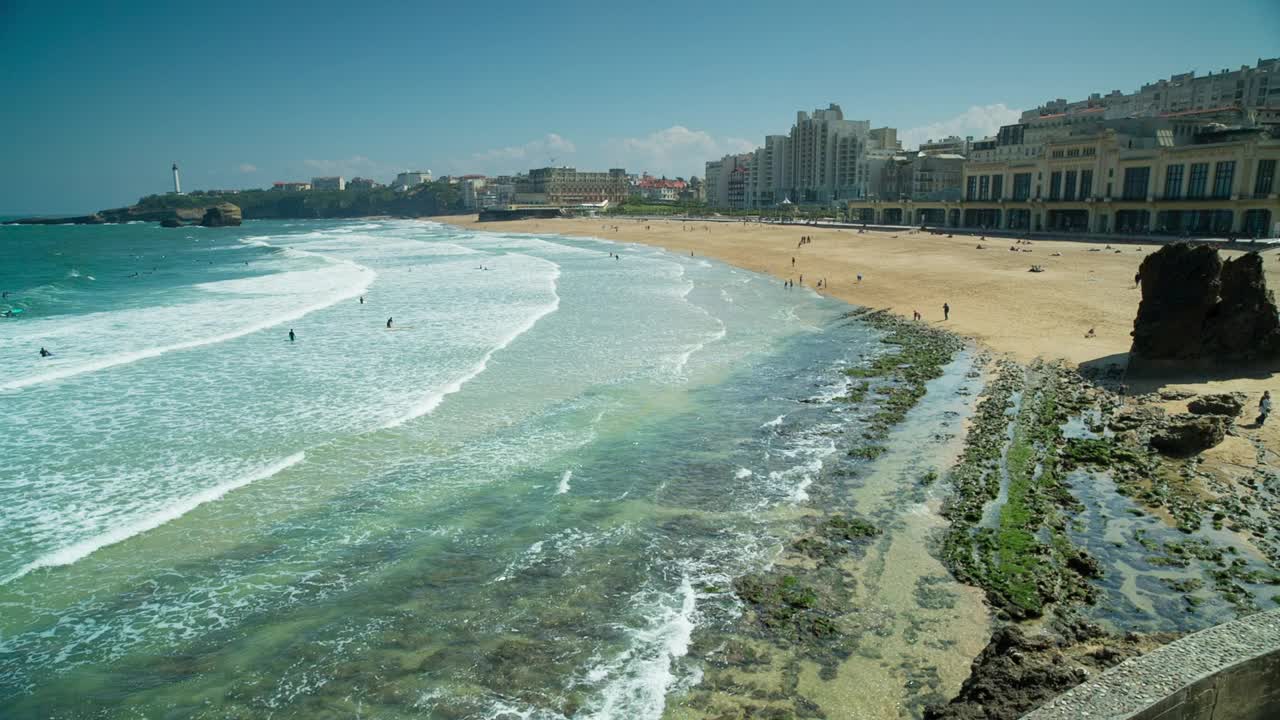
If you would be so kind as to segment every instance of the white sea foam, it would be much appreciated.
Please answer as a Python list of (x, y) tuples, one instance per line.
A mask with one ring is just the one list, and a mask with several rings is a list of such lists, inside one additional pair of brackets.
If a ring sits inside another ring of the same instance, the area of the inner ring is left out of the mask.
[[(178, 351), (225, 342), (294, 320), (365, 293), (377, 275), (371, 268), (313, 253), (294, 251), (313, 257), (318, 257), (350, 271), (343, 285), (333, 288), (334, 293), (319, 301), (282, 311), (225, 331), (174, 343), (115, 353), (83, 360), (73, 359), (63, 360), (55, 353), (54, 362), (46, 364), (47, 370), (8, 381), (0, 385), (0, 391), (16, 390), (131, 363)], [(290, 277), (298, 277), (301, 285), (314, 280), (316, 271), (292, 271), (263, 277), (205, 283), (194, 287), (212, 293), (252, 294), (264, 292), (263, 283), (289, 282)], [(81, 325), (62, 328), (65, 335), (74, 336), (79, 328), (112, 323), (113, 314), (108, 312), (82, 316), (78, 321)], [(246, 244), (267, 244), (257, 239), (246, 239)], [(188, 312), (187, 306), (165, 309)], [(42, 326), (32, 326), (32, 332), (39, 333)]]
[(786, 416), (785, 414), (781, 414), (774, 419), (765, 423), (761, 425), (761, 429), (768, 428), (779, 427), (783, 421)]
[(754, 474), (750, 469), (744, 468), (739, 468), (735, 473), (735, 479), (745, 479), (750, 477)]
[(151, 514), (117, 526), (111, 530), (43, 555), (7, 577), (0, 579), (0, 585), (8, 583), (38, 569), (72, 564), (103, 548), (156, 528), (180, 517), (203, 504), (216, 500), (228, 493), (257, 481), (268, 478), (302, 461), (305, 457), (305, 452), (299, 452), (262, 468), (255, 472), (193, 494)]
[(566, 469), (563, 473), (559, 482), (556, 494), (565, 494), (569, 492), (570, 488), (570, 482), (573, 473), (571, 469)]
[(475, 365), (439, 389), (429, 394), (413, 407), (405, 414), (385, 424), (383, 428), (393, 428), (434, 411), (446, 397), (459, 391), (465, 384), (479, 375), (486, 369), (489, 361), (495, 353), (507, 347), (519, 337), (533, 328), (541, 318), (554, 312), (559, 308), (560, 300), (556, 288), (560, 273), (559, 266), (552, 263), (554, 270), (550, 278), (550, 290), (553, 297), (552, 301), (538, 308), (522, 323), (510, 332), (498, 340), (497, 344), (488, 350)]
[(632, 630), (630, 647), (608, 662), (599, 664), (588, 672), (585, 679), (592, 684), (604, 682), (598, 707), (585, 716), (594, 720), (611, 720), (615, 718), (633, 718), (637, 720), (656, 720), (661, 717), (665, 706), (665, 697), (676, 681), (675, 662), (687, 654), (692, 635), (697, 623), (697, 595), (687, 569), (682, 575), (676, 594), (677, 607), (646, 597), (641, 601), (652, 605), (649, 625)]

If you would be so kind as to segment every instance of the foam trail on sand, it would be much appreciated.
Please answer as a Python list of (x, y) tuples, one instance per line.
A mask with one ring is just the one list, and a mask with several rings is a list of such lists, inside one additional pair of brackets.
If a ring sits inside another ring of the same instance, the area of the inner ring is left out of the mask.
[(268, 478), (302, 461), (305, 457), (305, 452), (299, 452), (265, 467), (258, 471), (220, 485), (202, 491), (147, 516), (119, 526), (114, 529), (44, 555), (10, 575), (0, 580), (0, 584), (6, 584), (38, 569), (72, 564), (103, 548), (156, 528), (180, 517), (203, 504), (219, 499), (227, 493), (260, 480)]
[(559, 309), (560, 298), (556, 290), (561, 271), (557, 264), (550, 278), (551, 291), (553, 298), (551, 302), (541, 307), (511, 332), (499, 340), (497, 344), (486, 352), (478, 363), (437, 391), (430, 394), (404, 415), (384, 425), (383, 429), (397, 427), (411, 420), (433, 412), (447, 396), (457, 392), (468, 382), (481, 374), (487, 367), (489, 361), (495, 353), (507, 347), (519, 337), (533, 328), (540, 319)]

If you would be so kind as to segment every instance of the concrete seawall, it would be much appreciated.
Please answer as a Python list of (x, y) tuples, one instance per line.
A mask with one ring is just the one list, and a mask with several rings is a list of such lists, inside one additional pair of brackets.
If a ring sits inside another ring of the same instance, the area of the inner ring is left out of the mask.
[(1148, 654), (1127, 661), (1073, 689), (1027, 715), (1022, 720), (1073, 720), (1080, 718), (1127, 720), (1266, 720), (1280, 718), (1280, 609), (1256, 614), (1194, 633)]

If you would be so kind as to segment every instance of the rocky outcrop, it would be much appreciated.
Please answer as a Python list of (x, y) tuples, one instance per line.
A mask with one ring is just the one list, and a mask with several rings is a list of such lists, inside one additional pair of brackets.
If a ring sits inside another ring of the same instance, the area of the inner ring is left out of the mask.
[(1267, 289), (1262, 256), (1256, 251), (1237, 258), (1227, 260), (1222, 264), (1220, 298), (1208, 320), (1212, 331), (1207, 339), (1210, 350), (1226, 357), (1246, 360), (1267, 359), (1280, 359), (1280, 320), (1274, 295)]
[(946, 705), (927, 708), (924, 713), (925, 720), (1015, 720), (1054, 697), (1111, 667), (1175, 639), (1173, 634), (1161, 633), (1145, 636), (1130, 633), (1123, 636), (1109, 634), (1096, 624), (1078, 618), (1058, 617), (1044, 633), (1027, 634), (1015, 626), (1005, 626), (996, 630), (989, 644), (973, 662), (969, 678), (964, 682), (958, 695)]
[(1188, 409), (1191, 413), (1199, 415), (1219, 415), (1228, 417), (1233, 419), (1239, 416), (1245, 406), (1246, 394), (1238, 393), (1230, 393), (1214, 394), (1197, 397), (1188, 404)]
[(94, 214), (83, 216), (55, 218), (25, 218), (12, 221), (2, 224), (33, 225), (51, 225), (74, 224), (103, 224), (109, 221), (100, 213), (92, 213)]
[(182, 227), (183, 223), (176, 217), (164, 218), (160, 223), (161, 227), (172, 228)]
[(204, 227), (212, 227), (238, 226), (242, 224), (241, 208), (230, 203), (222, 203), (206, 209), (200, 223)]
[(1176, 414), (1169, 417), (1166, 423), (1152, 434), (1150, 441), (1151, 446), (1163, 454), (1180, 457), (1187, 457), (1216, 446), (1224, 439), (1228, 420), (1225, 416), (1212, 415)]
[(1273, 294), (1267, 290), (1261, 256), (1254, 252), (1224, 263), (1215, 248), (1180, 243), (1167, 246), (1145, 258), (1140, 268), (1142, 299), (1134, 325), (1130, 362), (1130, 370), (1169, 368), (1202, 368), (1217, 365), (1268, 363), (1280, 362), (1280, 322)]

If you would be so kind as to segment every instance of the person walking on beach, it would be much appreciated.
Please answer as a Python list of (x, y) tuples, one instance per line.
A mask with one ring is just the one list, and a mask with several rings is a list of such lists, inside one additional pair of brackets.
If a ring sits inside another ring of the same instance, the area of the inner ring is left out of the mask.
[(1272, 403), (1271, 395), (1269, 391), (1265, 391), (1259, 403), (1259, 409), (1260, 413), (1257, 420), (1257, 426), (1262, 428), (1271, 411)]
[(944, 302), (943, 308), (944, 312), (944, 320), (949, 320), (949, 312), (950, 308), (948, 303)]
[(291, 328), (288, 333), (288, 335), (290, 342), (294, 342), (295, 340), (295, 333), (293, 329)]
[(390, 329), (392, 326), (393, 317), (389, 317), (387, 321), (386, 322), (386, 328)]

